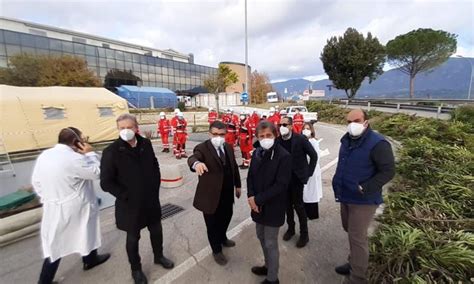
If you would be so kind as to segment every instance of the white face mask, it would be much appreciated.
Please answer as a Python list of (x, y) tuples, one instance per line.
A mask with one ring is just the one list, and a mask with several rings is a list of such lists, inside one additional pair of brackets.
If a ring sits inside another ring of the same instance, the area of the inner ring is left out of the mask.
[(161, 116), (161, 119), (165, 119), (165, 116)]
[(283, 136), (285, 136), (289, 134), (289, 129), (287, 127), (281, 126), (280, 125), (279, 131), (280, 129), (280, 134)]
[(246, 117), (244, 116), (240, 116), (241, 121), (242, 120), (245, 120)]
[(304, 129), (302, 132), (303, 135), (309, 138), (310, 136), (311, 138), (311, 130), (307, 129)]
[(211, 138), (211, 142), (214, 147), (218, 148), (222, 147), (223, 143), (224, 145), (225, 139), (223, 137), (217, 136), (218, 137), (213, 137)]
[(119, 133), (121, 139), (128, 142), (129, 141), (131, 141), (135, 136), (135, 132), (133, 130), (129, 129), (121, 129)]
[(262, 148), (266, 150), (270, 149), (274, 144), (274, 139), (272, 138), (265, 138), (259, 141)]
[(352, 122), (347, 126), (347, 130), (350, 135), (354, 137), (358, 137), (359, 136), (363, 133), (366, 128), (362, 122), (362, 124), (360, 123)]

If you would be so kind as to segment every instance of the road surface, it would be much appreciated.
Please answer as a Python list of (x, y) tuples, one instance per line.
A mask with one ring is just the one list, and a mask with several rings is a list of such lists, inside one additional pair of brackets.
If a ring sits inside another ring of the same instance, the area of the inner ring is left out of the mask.
[[(177, 164), (184, 176), (184, 185), (178, 188), (168, 189), (162, 188), (160, 196), (162, 204), (171, 203), (184, 207), (184, 211), (163, 221), (164, 239), (164, 254), (175, 261), (176, 267), (172, 270), (166, 270), (152, 263), (153, 257), (147, 230), (143, 230), (140, 246), (143, 268), (151, 283), (258, 283), (264, 279), (253, 275), (250, 271), (251, 266), (262, 264), (263, 259), (261, 249), (255, 234), (255, 227), (249, 218), (250, 213), (245, 196), (246, 188), (245, 184), (246, 170), (242, 171), (244, 197), (235, 201), (233, 218), (229, 230), (229, 235), (238, 245), (223, 252), (229, 257), (229, 264), (224, 267), (217, 265), (210, 254), (204, 221), (201, 213), (191, 206), (197, 182), (197, 176), (190, 172), (186, 165), (186, 160), (176, 160), (169, 154), (161, 153), (161, 148), (157, 143), (155, 150), (162, 167), (172, 164)], [(322, 158), (324, 196), (320, 205), (320, 219), (309, 222), (310, 241), (307, 247), (300, 249), (296, 248), (296, 237), (287, 243), (280, 240), (280, 279), (282, 283), (341, 283), (344, 278), (334, 273), (334, 266), (345, 262), (347, 256), (348, 246), (347, 238), (340, 225), (339, 208), (334, 200), (330, 184), (334, 173), (340, 138), (344, 132), (344, 127), (318, 123), (316, 129), (318, 138), (323, 138), (320, 148), (329, 150), (330, 155)], [(113, 255), (108, 262), (87, 272), (83, 271), (80, 257), (76, 255), (65, 257), (61, 263), (55, 279), (61, 283), (132, 283), (129, 266), (125, 250), (125, 233), (116, 229), (114, 215), (114, 206), (101, 211), (102, 246), (99, 252), (109, 252)], [(40, 239), (36, 236), (0, 249), (1, 253), (0, 274), (0, 283), (36, 283), (42, 263)], [(206, 134), (191, 134), (192, 141), (186, 144), (189, 149), (206, 138)], [(287, 227), (281, 227), (281, 236)], [(239, 154), (238, 162), (242, 161)]]

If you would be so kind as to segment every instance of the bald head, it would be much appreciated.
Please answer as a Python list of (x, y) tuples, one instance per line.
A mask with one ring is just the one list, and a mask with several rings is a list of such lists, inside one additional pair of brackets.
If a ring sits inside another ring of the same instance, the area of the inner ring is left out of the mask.
[(368, 120), (368, 116), (367, 114), (364, 110), (360, 109), (355, 109), (351, 111), (350, 111), (347, 116), (347, 122), (348, 124), (352, 122), (361, 123), (363, 123)]

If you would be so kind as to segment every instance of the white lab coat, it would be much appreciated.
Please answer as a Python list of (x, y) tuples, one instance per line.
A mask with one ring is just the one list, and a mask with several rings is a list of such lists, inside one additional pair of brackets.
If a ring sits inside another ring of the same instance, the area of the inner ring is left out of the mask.
[(60, 258), (77, 252), (83, 256), (87, 255), (93, 250), (98, 248), (101, 244), (99, 217), (99, 207), (96, 195), (94, 191), (92, 180), (100, 179), (100, 163), (98, 155), (92, 152), (83, 155), (75, 152), (72, 148), (63, 144), (57, 144), (56, 146), (43, 152), (37, 159), (32, 176), (32, 183), (43, 204), (43, 215), (41, 225), (41, 239), (44, 258), (50, 258), (52, 262)]
[(309, 141), (317, 153), (318, 155), (318, 160), (313, 175), (309, 179), (307, 183), (304, 187), (303, 195), (303, 199), (304, 203), (315, 203), (320, 201), (323, 195), (322, 190), (322, 185), (321, 170), (320, 165), (321, 151), (319, 147), (319, 142), (314, 138), (310, 138)]

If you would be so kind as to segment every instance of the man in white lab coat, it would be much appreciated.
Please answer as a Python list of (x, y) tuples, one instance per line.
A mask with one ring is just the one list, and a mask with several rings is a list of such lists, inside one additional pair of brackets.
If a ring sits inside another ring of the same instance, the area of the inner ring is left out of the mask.
[(100, 178), (100, 163), (97, 154), (92, 151), (92, 147), (86, 142), (80, 130), (72, 127), (61, 129), (58, 139), (58, 144), (52, 148), (44, 151), (38, 158), (33, 171), (32, 180), (33, 187), (41, 199), (43, 206), (43, 216), (41, 226), (41, 237), (44, 261), (40, 277), (38, 282), (42, 284), (52, 283), (62, 257), (72, 254), (77, 253), (83, 256), (83, 269), (88, 270), (108, 260), (110, 254), (97, 255), (97, 249), (101, 244), (99, 217), (99, 205), (93, 187), (92, 181)]

